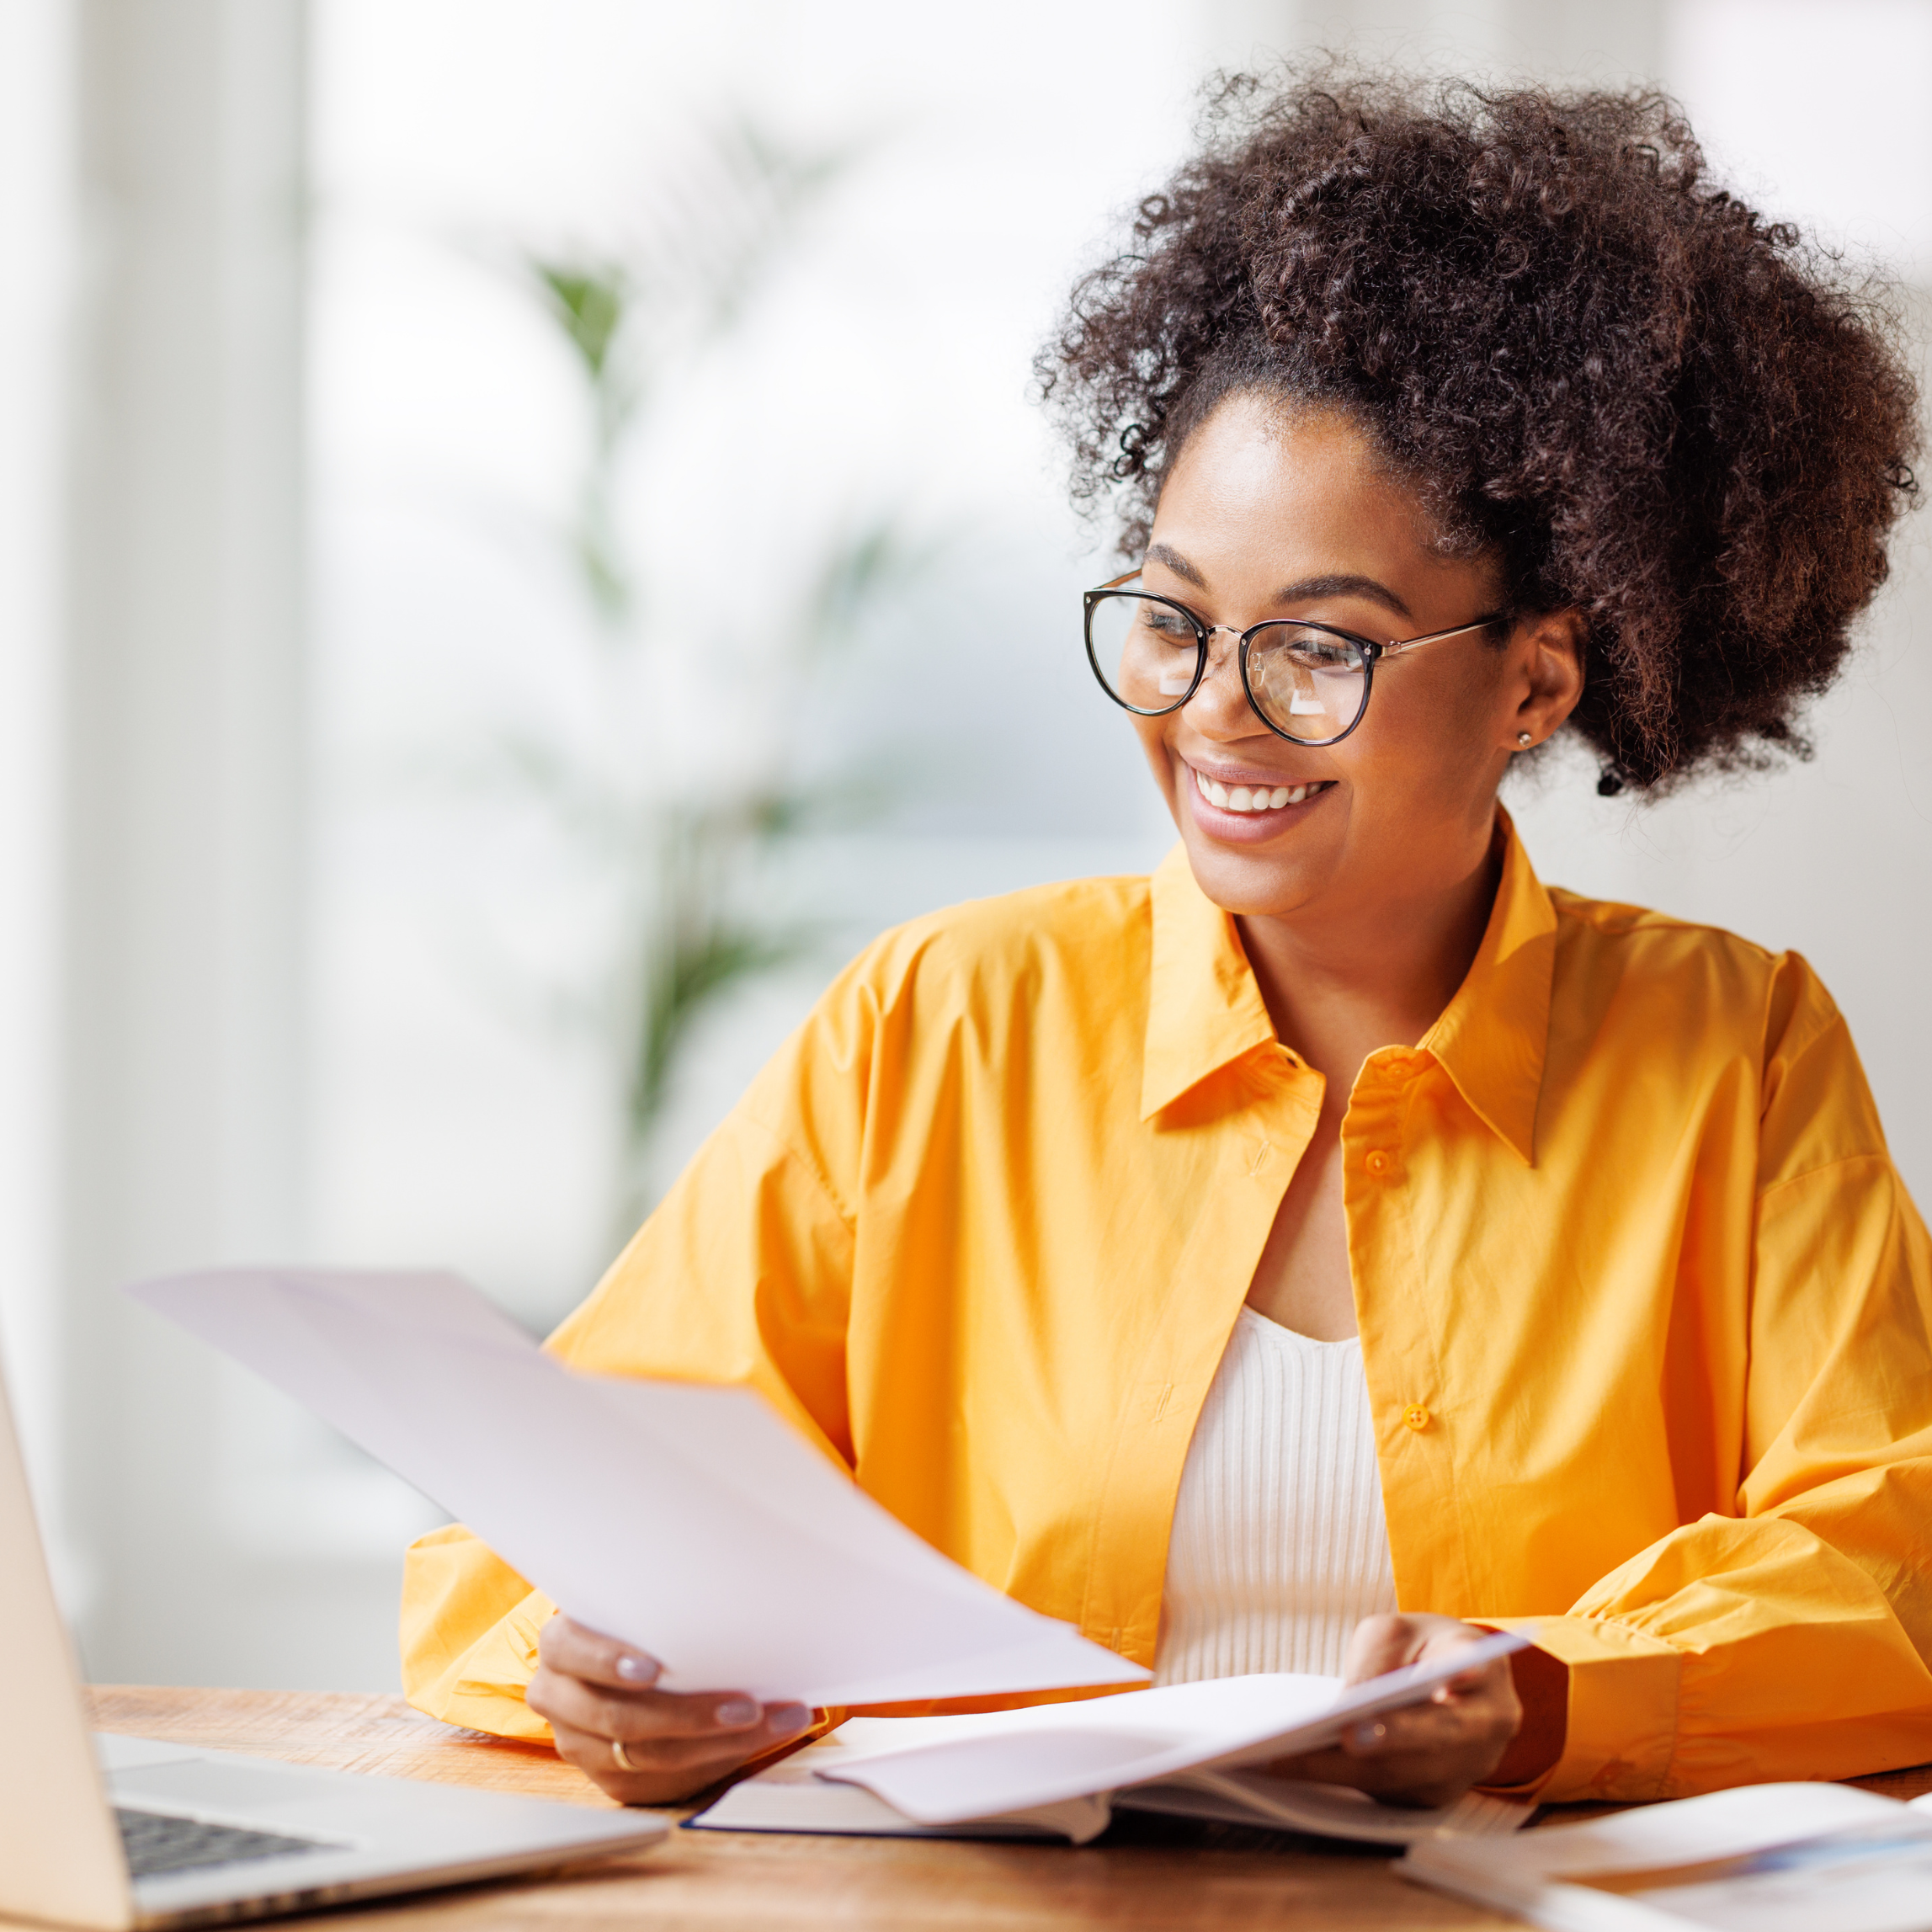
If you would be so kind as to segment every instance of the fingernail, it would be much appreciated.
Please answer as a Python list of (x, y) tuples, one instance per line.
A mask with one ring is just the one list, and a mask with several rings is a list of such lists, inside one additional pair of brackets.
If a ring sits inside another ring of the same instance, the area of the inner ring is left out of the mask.
[(1386, 1726), (1379, 1722), (1365, 1722), (1354, 1726), (1349, 1733), (1349, 1743), (1358, 1749), (1369, 1749), (1382, 1742), (1387, 1733)]
[(618, 1657), (615, 1665), (616, 1675), (627, 1682), (646, 1685), (654, 1682), (660, 1674), (661, 1666), (654, 1660), (641, 1654), (625, 1653)]
[(757, 1722), (762, 1715), (761, 1706), (746, 1698), (733, 1698), (721, 1701), (715, 1708), (714, 1719), (720, 1725), (732, 1727), (742, 1727)]
[(794, 1735), (809, 1727), (812, 1721), (811, 1708), (801, 1703), (786, 1703), (767, 1706), (764, 1713), (767, 1728), (778, 1736)]

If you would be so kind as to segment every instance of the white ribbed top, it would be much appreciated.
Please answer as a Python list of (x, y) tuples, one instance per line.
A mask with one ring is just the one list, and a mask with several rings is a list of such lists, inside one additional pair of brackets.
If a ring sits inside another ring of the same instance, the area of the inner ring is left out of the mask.
[(1183, 1682), (1257, 1672), (1289, 1671), (1339, 1674), (1348, 1638), (1360, 1619), (1397, 1607), (1359, 1339), (1321, 1343), (1287, 1329), (1243, 1306), (1196, 1425), (1181, 1480), (1169, 1544), (1156, 1682)]

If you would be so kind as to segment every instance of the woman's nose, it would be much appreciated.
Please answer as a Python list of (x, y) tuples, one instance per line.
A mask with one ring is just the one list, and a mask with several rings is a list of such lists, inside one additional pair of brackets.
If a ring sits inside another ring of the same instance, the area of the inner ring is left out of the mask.
[(1196, 689), (1185, 705), (1197, 729), (1235, 733), (1245, 729), (1248, 703), (1238, 672), (1238, 632), (1227, 626), (1216, 626), (1208, 632), (1209, 655), (1207, 667)]

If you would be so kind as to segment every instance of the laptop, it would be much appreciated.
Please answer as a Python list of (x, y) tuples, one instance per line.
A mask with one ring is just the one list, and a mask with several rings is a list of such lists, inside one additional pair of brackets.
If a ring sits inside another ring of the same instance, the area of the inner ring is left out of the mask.
[(48, 1576), (3, 1377), (0, 1383), (0, 1656), (8, 1659), (8, 1722), (0, 1744), (0, 1913), (118, 1932), (186, 1926), (306, 1909), (343, 1901), (515, 1874), (652, 1846), (664, 1839), (666, 1823), (647, 1814), (401, 1780), (288, 1766), (269, 1759), (87, 1732), (77, 1671)]

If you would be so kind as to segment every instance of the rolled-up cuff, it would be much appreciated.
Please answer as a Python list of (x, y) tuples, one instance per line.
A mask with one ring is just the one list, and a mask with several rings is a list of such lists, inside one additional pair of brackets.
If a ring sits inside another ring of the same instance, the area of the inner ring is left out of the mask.
[[(555, 1607), (457, 1525), (450, 1525), (421, 1539), (408, 1551), (399, 1629), (403, 1692), (412, 1706), (443, 1722), (505, 1738), (548, 1742), (550, 1727), (526, 1703), (525, 1690), (536, 1672), (541, 1631)], [(450, 1636), (490, 1619), (467, 1644)]]
[(1565, 1742), (1561, 1757), (1533, 1783), (1505, 1794), (1548, 1802), (1648, 1801), (1666, 1796), (1678, 1739), (1679, 1653), (1667, 1643), (1607, 1621), (1573, 1616), (1495, 1617), (1484, 1615), (1467, 1620), (1493, 1628), (1520, 1631), (1568, 1668), (1569, 1679)]

